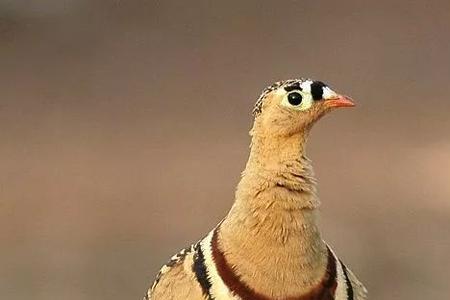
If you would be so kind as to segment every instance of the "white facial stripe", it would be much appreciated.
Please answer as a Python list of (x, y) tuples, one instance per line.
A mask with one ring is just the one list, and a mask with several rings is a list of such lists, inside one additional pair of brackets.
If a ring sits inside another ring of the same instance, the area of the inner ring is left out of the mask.
[(304, 92), (309, 93), (311, 92), (311, 86), (312, 82), (311, 80), (307, 80), (303, 82), (300, 85), (300, 86)]
[(323, 96), (322, 96), (324, 100), (328, 99), (335, 98), (339, 95), (336, 93), (328, 87), (324, 87), (323, 90)]

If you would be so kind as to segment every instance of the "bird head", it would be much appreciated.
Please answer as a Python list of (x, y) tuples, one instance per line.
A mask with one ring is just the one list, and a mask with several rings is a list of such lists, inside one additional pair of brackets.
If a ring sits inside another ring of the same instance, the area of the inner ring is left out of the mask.
[(351, 98), (337, 93), (321, 81), (315, 81), (307, 79), (296, 79), (277, 82), (264, 89), (255, 106), (253, 113), (255, 117), (255, 123), (254, 130), (262, 131), (265, 135), (290, 136), (302, 132), (308, 132), (314, 123), (328, 112), (340, 107), (351, 107), (355, 105)]

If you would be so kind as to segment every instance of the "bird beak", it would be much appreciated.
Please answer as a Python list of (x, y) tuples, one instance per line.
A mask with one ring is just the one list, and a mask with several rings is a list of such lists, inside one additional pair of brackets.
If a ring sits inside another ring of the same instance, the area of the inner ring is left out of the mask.
[(337, 95), (324, 100), (325, 101), (325, 105), (330, 108), (345, 107), (351, 107), (355, 106), (355, 104), (351, 98), (347, 96), (343, 95)]

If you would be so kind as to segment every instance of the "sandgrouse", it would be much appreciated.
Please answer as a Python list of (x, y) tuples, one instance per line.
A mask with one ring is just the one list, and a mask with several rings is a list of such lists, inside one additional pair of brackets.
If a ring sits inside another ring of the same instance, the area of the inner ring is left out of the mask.
[(146, 300), (293, 300), (360, 300), (368, 298), (366, 289), (336, 255), (328, 244), (322, 240), (317, 223), (317, 210), (320, 205), (316, 191), (316, 183), (310, 161), (305, 155), (305, 145), (312, 125), (325, 114), (339, 107), (350, 107), (354, 105), (351, 99), (335, 92), (323, 82), (306, 79), (297, 79), (277, 82), (263, 90), (253, 110), (255, 120), (250, 134), (252, 138), (250, 156), (236, 191), (234, 204), (226, 217), (203, 239), (175, 255), (160, 271), (154, 283), (145, 296)]

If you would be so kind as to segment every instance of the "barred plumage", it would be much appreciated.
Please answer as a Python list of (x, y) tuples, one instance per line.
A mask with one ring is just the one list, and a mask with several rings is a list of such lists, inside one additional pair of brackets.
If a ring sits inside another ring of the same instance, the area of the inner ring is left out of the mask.
[[(203, 239), (194, 245), (179, 252), (161, 270), (145, 299), (160, 300), (271, 300), (275, 299), (292, 300), (367, 300), (367, 291), (352, 272), (342, 263), (330, 247), (322, 240), (317, 222), (317, 209), (320, 203), (316, 191), (316, 182), (310, 161), (304, 153), (309, 131), (313, 124), (325, 114), (338, 107), (349, 107), (354, 105), (350, 98), (336, 93), (322, 82), (305, 79), (292, 79), (277, 82), (264, 89), (253, 110), (255, 117), (265, 114), (263, 119), (255, 119), (252, 131), (251, 154), (237, 189), (233, 207), (223, 221)], [(271, 92), (275, 93), (266, 99)]]

